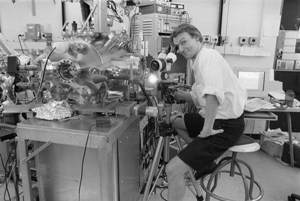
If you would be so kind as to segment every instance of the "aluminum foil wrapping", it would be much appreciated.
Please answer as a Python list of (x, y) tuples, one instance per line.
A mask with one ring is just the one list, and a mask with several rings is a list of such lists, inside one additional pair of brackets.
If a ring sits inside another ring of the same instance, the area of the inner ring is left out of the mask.
[(32, 108), (31, 110), (36, 113), (36, 118), (48, 120), (58, 120), (67, 118), (72, 116), (72, 110), (69, 104), (65, 101), (52, 101), (40, 107)]

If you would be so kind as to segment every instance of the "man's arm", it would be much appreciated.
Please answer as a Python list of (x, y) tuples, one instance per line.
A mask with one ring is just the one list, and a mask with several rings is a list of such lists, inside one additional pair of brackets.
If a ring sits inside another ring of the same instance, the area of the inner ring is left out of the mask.
[(215, 95), (206, 95), (206, 99), (205, 114), (205, 120), (204, 125), (202, 130), (198, 136), (202, 138), (203, 138), (220, 133), (224, 132), (224, 130), (223, 129), (217, 130), (213, 130), (213, 126), (215, 121), (219, 105), (219, 103)]

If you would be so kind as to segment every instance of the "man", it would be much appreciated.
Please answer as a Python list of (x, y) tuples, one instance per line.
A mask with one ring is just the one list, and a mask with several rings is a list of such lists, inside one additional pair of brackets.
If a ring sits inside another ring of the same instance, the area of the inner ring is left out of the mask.
[(199, 113), (188, 113), (181, 117), (174, 118), (173, 124), (178, 133), (188, 144), (179, 154), (170, 160), (166, 167), (166, 171), (168, 179), (168, 201), (182, 201), (185, 193), (185, 185), (184, 174), (191, 168), (198, 172), (202, 173), (213, 165), (215, 160), (219, 157), (238, 141), (244, 130), (244, 119), (243, 115), (244, 107), (247, 97), (246, 90), (239, 84), (235, 75), (224, 58), (215, 50), (205, 48), (202, 43), (203, 39), (199, 30), (191, 24), (181, 24), (171, 33), (171, 42), (178, 47), (178, 53), (182, 54), (186, 59), (190, 59), (192, 64), (191, 67), (195, 80), (190, 92), (179, 90), (174, 95), (177, 100), (193, 101), (195, 105), (202, 108)]

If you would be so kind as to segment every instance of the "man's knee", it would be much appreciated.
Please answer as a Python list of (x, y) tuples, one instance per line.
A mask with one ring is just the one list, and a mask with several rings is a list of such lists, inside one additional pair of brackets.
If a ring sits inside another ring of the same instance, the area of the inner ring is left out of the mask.
[(173, 123), (173, 128), (178, 129), (182, 129), (180, 130), (185, 129), (186, 129), (184, 121), (184, 117), (182, 116), (178, 117), (180, 116), (178, 116), (176, 117), (172, 119), (171, 118), (172, 125)]
[(176, 156), (166, 165), (165, 170), (165, 171), (168, 177), (180, 176), (184, 174), (188, 170), (188, 166), (177, 156)]
[(169, 176), (170, 177), (174, 171), (174, 167), (170, 162), (166, 165), (165, 170), (165, 171), (168, 177)]

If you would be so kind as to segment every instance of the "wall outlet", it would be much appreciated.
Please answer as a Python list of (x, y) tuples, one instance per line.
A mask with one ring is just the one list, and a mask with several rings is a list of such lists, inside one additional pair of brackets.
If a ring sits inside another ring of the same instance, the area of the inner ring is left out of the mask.
[(258, 37), (250, 37), (249, 39), (249, 43), (250, 45), (254, 45), (258, 44)]
[(244, 44), (248, 44), (249, 40), (249, 37), (241, 37), (243, 36), (239, 37), (239, 44), (244, 45)]
[(283, 60), (277, 60), (276, 65), (276, 69), (283, 69), (286, 67), (284, 66), (283, 68), (282, 61)]
[(24, 40), (25, 38), (26, 40), (26, 34), (24, 33), (19, 33), (18, 36), (19, 38)]
[(212, 38), (208, 35), (204, 35), (203, 38), (203, 42), (206, 43), (210, 43), (211, 39)]
[(213, 44), (218, 43), (218, 36), (211, 36), (211, 43)]

